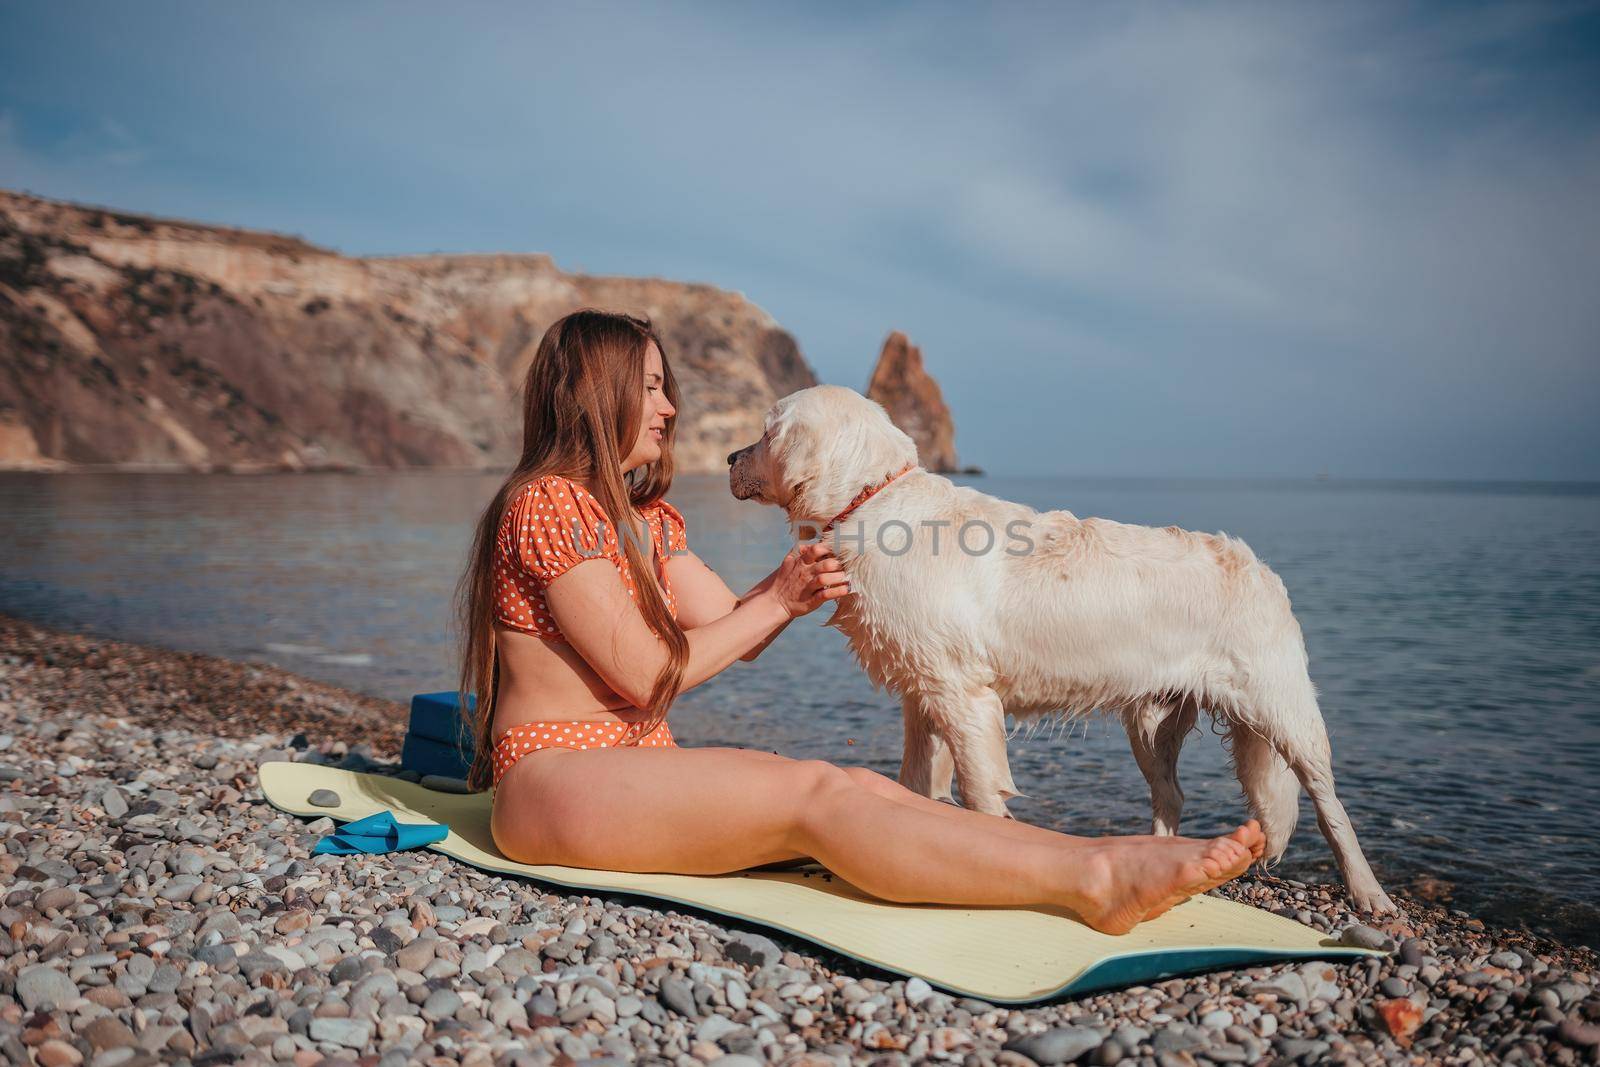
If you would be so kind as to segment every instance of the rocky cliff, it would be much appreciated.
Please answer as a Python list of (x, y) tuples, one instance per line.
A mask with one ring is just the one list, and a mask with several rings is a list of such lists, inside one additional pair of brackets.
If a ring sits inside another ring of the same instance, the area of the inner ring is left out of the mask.
[(237, 470), (439, 466), (504, 468), (521, 443), (516, 391), (546, 325), (569, 310), (590, 305), (648, 315), (661, 333), (684, 396), (677, 450), (680, 471), (721, 471), (726, 454), (760, 436), (762, 413), (775, 398), (816, 382), (793, 337), (742, 295), (704, 285), (564, 273), (544, 254), (351, 258), (285, 236), (134, 215), (0, 191), (0, 467), (48, 469), (103, 464), (126, 468)]
[(960, 470), (955, 452), (953, 419), (938, 384), (925, 369), (920, 351), (902, 332), (894, 331), (886, 340), (868, 386), (867, 395), (882, 404), (896, 425), (911, 437), (917, 446), (921, 464), (929, 470), (952, 473)]

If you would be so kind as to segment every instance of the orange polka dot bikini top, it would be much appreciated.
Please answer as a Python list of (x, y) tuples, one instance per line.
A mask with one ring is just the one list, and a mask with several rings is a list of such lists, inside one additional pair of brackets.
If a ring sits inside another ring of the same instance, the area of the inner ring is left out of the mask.
[[(501, 625), (548, 640), (565, 641), (545, 601), (544, 589), (578, 562), (602, 557), (613, 561), (631, 597), (638, 595), (615, 527), (596, 498), (582, 484), (558, 475), (547, 475), (527, 484), (509, 504), (498, 528), (495, 556), (495, 619)], [(685, 524), (681, 513), (664, 499), (640, 510), (653, 538), (657, 577), (669, 612), (676, 618), (676, 601), (665, 568), (668, 555), (687, 551)]]

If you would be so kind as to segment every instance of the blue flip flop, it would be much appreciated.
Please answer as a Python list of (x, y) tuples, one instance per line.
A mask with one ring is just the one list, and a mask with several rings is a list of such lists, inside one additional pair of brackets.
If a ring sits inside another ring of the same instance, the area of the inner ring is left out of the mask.
[(418, 847), (443, 840), (449, 835), (449, 827), (438, 824), (404, 824), (397, 822), (390, 811), (382, 811), (345, 824), (318, 841), (311, 851), (315, 854), (379, 854)]

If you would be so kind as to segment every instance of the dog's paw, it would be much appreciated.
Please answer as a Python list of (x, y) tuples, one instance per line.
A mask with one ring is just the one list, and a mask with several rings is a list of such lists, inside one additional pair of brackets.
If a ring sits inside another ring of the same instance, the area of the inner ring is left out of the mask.
[(1358, 892), (1352, 892), (1351, 896), (1356, 910), (1365, 913), (1377, 915), (1389, 915), (1398, 914), (1399, 909), (1381, 888), (1374, 887), (1370, 890)]

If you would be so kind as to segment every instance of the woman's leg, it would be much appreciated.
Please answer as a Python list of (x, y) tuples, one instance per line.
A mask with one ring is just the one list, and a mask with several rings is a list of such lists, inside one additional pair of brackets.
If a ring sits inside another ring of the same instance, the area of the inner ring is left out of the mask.
[[(1013, 818), (1007, 818), (970, 810), (930, 798), (909, 789), (894, 779), (864, 767), (853, 765), (842, 768), (862, 786), (886, 798), (968, 826), (1014, 840), (1059, 845), (1063, 837), (1075, 841), (1094, 840), (1047, 829)], [(817, 861), (810, 856), (792, 860), (758, 865), (751, 870), (781, 870), (804, 866)], [(1131, 835), (1117, 837), (1118, 841), (1130, 844), (1141, 843), (1162, 844), (1172, 841), (1172, 835)], [(1250, 840), (1251, 862), (1260, 862), (1265, 850), (1265, 837), (1263, 833)], [(786, 759), (771, 752), (757, 751), (757, 755), (770, 759)], [(1178, 897), (1169, 902), (1175, 905), (1187, 897)], [(1146, 918), (1153, 918), (1158, 913), (1152, 912)]]
[(583, 751), (553, 750), (525, 756), (502, 781), (496, 799), (492, 832), (506, 855), (526, 862), (621, 870), (719, 874), (811, 855), (861, 890), (891, 901), (1006, 905), (1055, 904), (1070, 907), (1096, 928), (1120, 933), (1180, 898), (1234, 877), (1248, 866), (1258, 828), (1242, 827), (1230, 838), (1137, 845), (1114, 838), (1024, 842), (886, 798), (861, 784), (843, 769), (818, 761), (771, 760), (736, 749), (609, 749)]
[[(890, 799), (1019, 841), (1058, 843), (1064, 838), (1077, 841), (1092, 841), (1097, 839), (1068, 834), (1010, 818), (974, 811), (927, 797), (907, 788), (894, 779), (865, 767), (850, 766), (842, 768), (853, 776), (862, 785)], [(1139, 835), (1118, 836), (1118, 840), (1126, 842), (1157, 843), (1170, 840), (1171, 836)], [(1253, 860), (1260, 860), (1264, 851), (1264, 835), (1252, 848)]]
[[(1059, 845), (1063, 838), (1080, 841), (1095, 840), (1048, 829), (1013, 818), (1007, 818), (974, 811), (927, 797), (904, 786), (894, 779), (865, 767), (853, 765), (840, 768), (855, 777), (859, 784), (889, 799), (1014, 840)], [(1118, 839), (1125, 842), (1159, 843), (1169, 838), (1152, 835), (1130, 835)], [(772, 760), (781, 760), (789, 758), (763, 750), (739, 750), (749, 752), (754, 757)], [(1253, 860), (1260, 860), (1264, 850), (1264, 838), (1252, 848)]]

